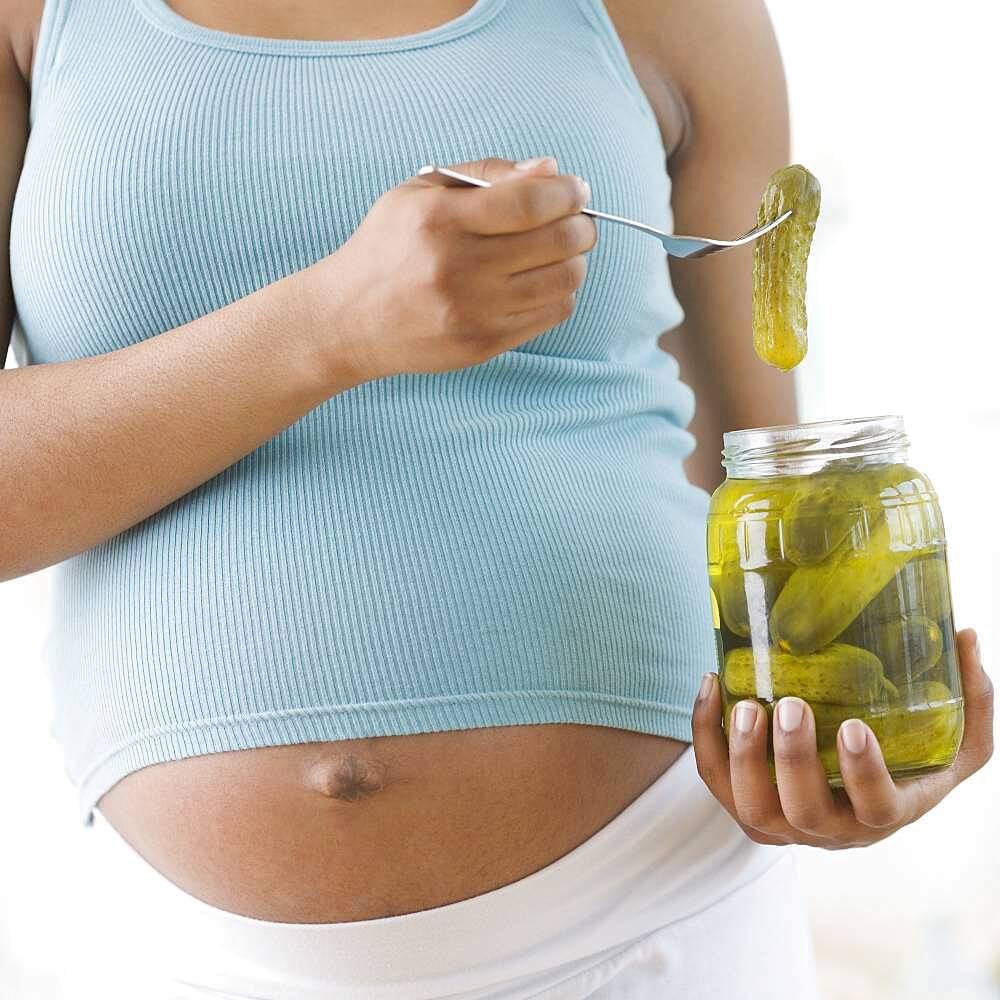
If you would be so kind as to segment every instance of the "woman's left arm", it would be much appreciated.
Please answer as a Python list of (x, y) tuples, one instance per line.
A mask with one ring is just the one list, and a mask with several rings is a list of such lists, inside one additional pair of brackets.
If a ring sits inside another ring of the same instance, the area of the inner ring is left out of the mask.
[[(730, 238), (753, 226), (762, 191), (770, 175), (789, 161), (789, 130), (784, 74), (770, 22), (762, 0), (606, 0), (606, 5), (660, 125), (672, 184), (674, 231)], [(752, 344), (752, 246), (693, 261), (669, 260), (670, 278), (685, 315), (683, 324), (661, 336), (660, 345), (679, 360), (681, 378), (695, 391), (696, 411), (690, 428), (698, 444), (686, 464), (689, 480), (711, 492), (721, 482), (720, 448), (724, 430), (796, 422), (794, 378), (759, 361)]]
[[(789, 162), (788, 123), (784, 77), (774, 35), (762, 0), (605, 0), (633, 66), (660, 122), (673, 186), (672, 203), (676, 231), (725, 236), (745, 231), (754, 222), (760, 194), (770, 173)], [(780, 699), (773, 736), (777, 785), (771, 783), (767, 763), (767, 716), (752, 699), (737, 704), (729, 744), (721, 727), (721, 702), (717, 675), (707, 675), (693, 713), (693, 737), (698, 770), (708, 787), (753, 841), (769, 844), (799, 843), (833, 849), (862, 846), (878, 841), (922, 815), (989, 760), (993, 751), (993, 686), (984, 670), (975, 632), (966, 628), (957, 637), (965, 707), (965, 733), (957, 758), (951, 768), (894, 784), (872, 730), (862, 722), (859, 741), (850, 746), (840, 731), (836, 745), (845, 788), (831, 790), (817, 753), (814, 718), (807, 703), (797, 698)], [(751, 305), (752, 251), (749, 247), (694, 261), (670, 261), (671, 279), (686, 316), (683, 325), (661, 337), (661, 347), (678, 357), (682, 378), (696, 391), (697, 411), (691, 427), (698, 444), (686, 466), (690, 480), (710, 491), (722, 480), (719, 455), (723, 430), (796, 421), (793, 378), (760, 362), (752, 348)]]

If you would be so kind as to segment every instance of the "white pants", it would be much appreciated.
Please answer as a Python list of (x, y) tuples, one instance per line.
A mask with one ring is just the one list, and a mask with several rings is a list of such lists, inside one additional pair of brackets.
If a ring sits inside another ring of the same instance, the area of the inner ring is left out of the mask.
[(751, 842), (701, 783), (690, 747), (661, 777), (601, 830), (552, 864), (518, 881), (469, 899), (406, 915), (347, 923), (291, 924), (251, 919), (210, 906), (180, 889), (154, 869), (118, 835), (98, 810), (94, 825), (128, 855), (131, 919), (148, 928), (150, 981), (136, 984), (135, 995), (163, 1000), (419, 1000), (577, 1000), (584, 997), (605, 1000), (713, 1000), (737, 996), (744, 1000), (818, 1000), (811, 943), (799, 890), (794, 853), (788, 848), (763, 846)]

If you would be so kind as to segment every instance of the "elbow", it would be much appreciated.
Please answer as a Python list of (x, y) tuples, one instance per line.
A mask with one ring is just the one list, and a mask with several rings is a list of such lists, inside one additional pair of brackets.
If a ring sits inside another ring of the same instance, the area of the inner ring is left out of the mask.
[(0, 533), (0, 584), (28, 575), (45, 567), (47, 563), (31, 558), (29, 553), (19, 552), (11, 536)]

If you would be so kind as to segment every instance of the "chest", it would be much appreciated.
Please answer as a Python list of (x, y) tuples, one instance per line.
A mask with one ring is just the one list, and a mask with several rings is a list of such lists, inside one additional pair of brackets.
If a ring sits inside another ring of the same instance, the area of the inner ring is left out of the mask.
[[(95, 0), (121, 15), (66, 35), (38, 103), (12, 217), (11, 264), (17, 310), (34, 360), (45, 362), (111, 351), (189, 322), (332, 253), (352, 235), (377, 198), (430, 162), (455, 163), (493, 156), (515, 159), (554, 154), (562, 171), (587, 178), (597, 208), (670, 229), (670, 184), (656, 118), (607, 62), (604, 42), (567, 18), (572, 4), (527, 4), (490, 0), (488, 20), (439, 44), (372, 51), (259, 50), (170, 34), (141, 14), (160, 0)], [(526, 349), (592, 358), (607, 357), (632, 323), (645, 336), (674, 313), (661, 249), (655, 242), (609, 225), (590, 257), (588, 279), (575, 316)], [(228, 27), (234, 5), (203, 1), (196, 14)], [(266, 28), (308, 38), (313, 33), (304, 14)], [(455, 9), (442, 1), (420, 9), (431, 27)], [(390, 35), (414, 23), (411, 12), (381, 27)], [(101, 27), (113, 37), (97, 39)]]

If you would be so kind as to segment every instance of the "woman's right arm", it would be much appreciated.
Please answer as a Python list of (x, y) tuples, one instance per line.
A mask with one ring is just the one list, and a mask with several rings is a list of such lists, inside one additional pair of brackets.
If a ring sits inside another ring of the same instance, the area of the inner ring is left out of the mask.
[[(300, 335), (307, 315), (291, 281), (285, 279), (198, 320), (123, 349), (92, 357), (0, 371), (0, 580), (10, 579), (56, 563), (130, 527), (224, 469), (331, 395), (358, 383), (353, 371), (335, 372), (320, 363), (316, 339)], [(0, 135), (7, 137), (0, 152), (0, 242), (3, 247), (3, 280), (0, 292), (0, 369), (7, 350), (14, 313), (8, 258), (11, 208), (27, 138), (28, 91), (12, 51), (4, 45), (0, 60)]]
[(591, 220), (577, 212), (586, 199), (574, 177), (554, 175), (552, 163), (516, 172), (506, 160), (462, 166), (492, 180), (524, 179), (486, 189), (441, 189), (414, 178), (384, 194), (352, 237), (332, 255), (197, 320), (103, 355), (2, 370), (14, 313), (8, 258), (11, 208), (27, 140), (28, 92), (24, 75), (8, 45), (0, 55), (0, 174), (0, 242), (4, 251), (0, 309), (0, 582), (61, 562), (133, 526), (241, 459), (330, 397), (372, 379), (405, 371), (438, 371), (473, 365), (529, 339), (569, 316), (596, 234)]

